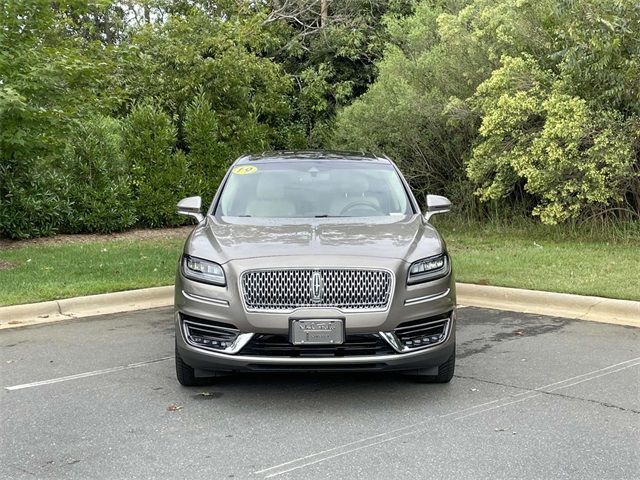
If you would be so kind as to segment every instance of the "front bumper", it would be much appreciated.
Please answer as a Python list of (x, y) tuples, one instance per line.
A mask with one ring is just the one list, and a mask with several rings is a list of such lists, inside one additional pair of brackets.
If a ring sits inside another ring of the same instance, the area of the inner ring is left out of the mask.
[[(226, 287), (203, 284), (184, 278), (179, 271), (176, 279), (175, 306), (176, 348), (185, 363), (201, 371), (241, 371), (369, 371), (433, 369), (447, 361), (455, 350), (455, 285), (452, 274), (430, 282), (407, 286), (404, 281), (407, 264), (399, 265), (394, 273), (396, 278), (392, 302), (387, 310), (371, 312), (345, 312), (332, 308), (300, 308), (291, 313), (267, 313), (249, 312), (243, 307), (237, 282), (229, 282)], [(449, 318), (448, 327), (437, 344), (416, 350), (403, 349), (401, 344), (388, 349), (388, 354), (331, 356), (293, 356), (245, 355), (241, 344), (230, 353), (195, 346), (186, 340), (187, 335), (181, 321), (181, 315), (232, 326), (242, 333), (265, 334), (288, 336), (290, 319), (343, 319), (347, 335), (374, 335), (390, 345), (394, 343), (393, 332), (399, 325), (445, 317)], [(228, 278), (235, 276), (250, 265), (235, 264), (226, 266)], [(388, 264), (374, 259), (366, 265), (373, 267), (388, 268)], [(354, 259), (344, 259), (346, 266)]]
[(336, 357), (292, 357), (243, 355), (242, 350), (235, 354), (229, 354), (196, 347), (187, 343), (179, 315), (176, 315), (176, 346), (184, 362), (196, 369), (202, 375), (206, 376), (206, 371), (276, 371), (283, 372), (306, 371), (398, 371), (419, 370), (424, 373), (437, 375), (437, 367), (447, 361), (455, 350), (455, 312), (450, 318), (449, 326), (445, 340), (434, 346), (403, 353), (396, 352), (380, 355), (359, 355)]

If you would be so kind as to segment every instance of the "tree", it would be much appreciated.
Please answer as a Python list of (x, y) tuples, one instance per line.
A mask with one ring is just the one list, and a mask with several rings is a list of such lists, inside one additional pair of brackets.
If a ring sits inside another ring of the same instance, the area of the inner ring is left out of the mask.
[(6, 0), (0, 8), (0, 235), (14, 238), (54, 233), (68, 211), (63, 174), (52, 166), (62, 153), (68, 135), (75, 123), (84, 116), (108, 107), (109, 102), (103, 102), (104, 86), (112, 65), (102, 60), (91, 43), (69, 36), (67, 17), (59, 13), (75, 6), (77, 2), (57, 2), (55, 10), (49, 2), (42, 0)]
[(549, 224), (600, 212), (623, 211), (640, 216), (639, 115), (640, 4), (632, 2), (567, 1), (475, 0), (448, 11), (448, 2), (425, 1), (417, 6), (414, 16), (387, 22), (391, 38), (379, 67), (381, 74), (366, 94), (339, 113), (334, 141), (337, 146), (362, 147), (390, 153), (403, 165), (415, 187), (450, 194), (464, 211), (474, 207), (469, 195), (474, 189), (478, 199), (508, 210), (514, 204)]

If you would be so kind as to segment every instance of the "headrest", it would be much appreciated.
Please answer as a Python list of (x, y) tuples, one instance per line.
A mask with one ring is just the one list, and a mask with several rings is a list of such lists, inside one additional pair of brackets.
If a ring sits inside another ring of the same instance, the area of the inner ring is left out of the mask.
[(256, 195), (260, 200), (273, 200), (282, 199), (284, 196), (284, 184), (286, 181), (286, 177), (283, 173), (273, 172), (262, 172), (258, 179)]
[(360, 196), (369, 191), (370, 187), (368, 179), (362, 174), (356, 174), (351, 170), (346, 170), (342, 171), (337, 169), (332, 172), (332, 180), (337, 186), (340, 192), (349, 196)]

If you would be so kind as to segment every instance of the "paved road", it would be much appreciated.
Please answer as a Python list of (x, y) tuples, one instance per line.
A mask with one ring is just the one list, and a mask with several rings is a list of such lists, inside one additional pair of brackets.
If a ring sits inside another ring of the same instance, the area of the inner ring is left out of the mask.
[(161, 309), (0, 332), (0, 478), (256, 478), (299, 479), (528, 478), (625, 479), (640, 478), (640, 343), (636, 328), (467, 308), (460, 311), (457, 377), (448, 385), (421, 385), (399, 375), (250, 375), (229, 377), (208, 387), (181, 388), (174, 379), (171, 312)]

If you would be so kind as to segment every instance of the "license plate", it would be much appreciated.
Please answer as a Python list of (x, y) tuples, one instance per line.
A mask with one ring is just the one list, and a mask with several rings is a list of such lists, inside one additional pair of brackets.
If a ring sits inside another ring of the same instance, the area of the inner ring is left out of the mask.
[(344, 343), (344, 325), (343, 320), (323, 320), (307, 319), (305, 320), (293, 320), (291, 324), (291, 342), (295, 345), (322, 344), (340, 344)]

